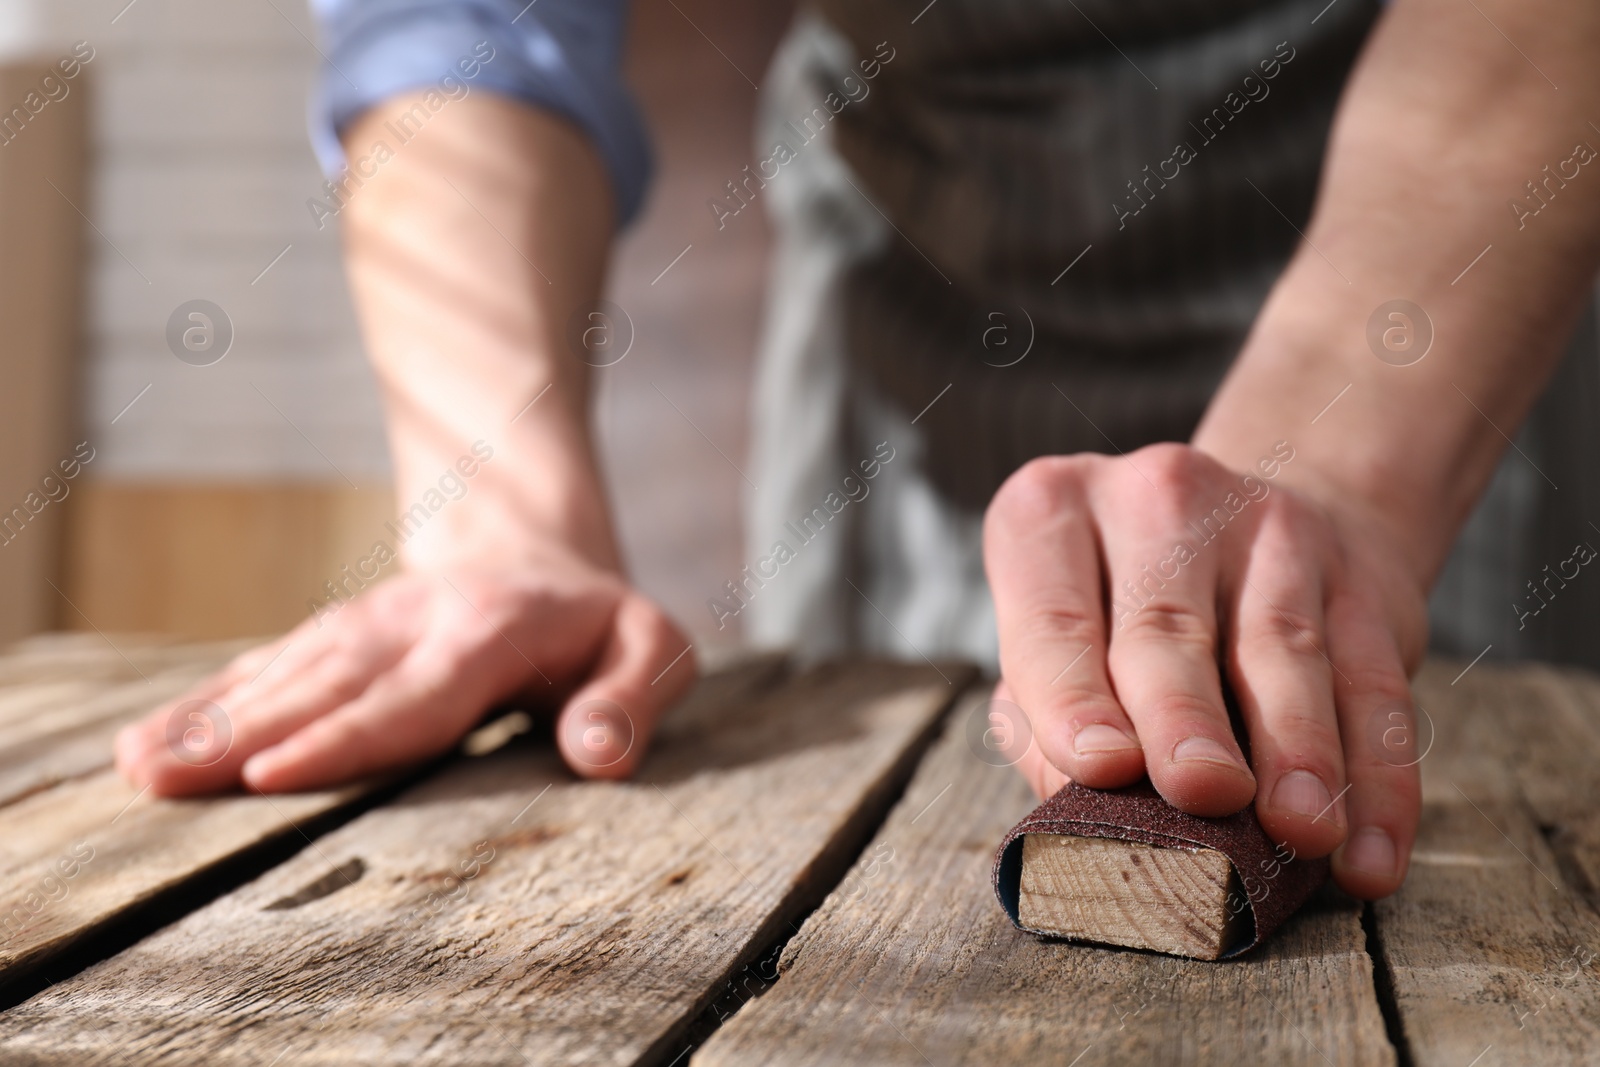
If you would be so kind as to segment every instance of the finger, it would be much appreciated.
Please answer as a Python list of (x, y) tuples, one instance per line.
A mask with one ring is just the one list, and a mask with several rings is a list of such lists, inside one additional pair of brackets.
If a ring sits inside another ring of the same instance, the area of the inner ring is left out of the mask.
[(298, 630), (275, 641), (252, 648), (236, 657), (220, 670), (174, 698), (158, 706), (142, 718), (123, 727), (114, 740), (115, 763), (119, 771), (137, 788), (150, 783), (154, 761), (167, 761), (175, 736), (190, 728), (189, 714), (197, 703), (204, 714), (214, 714), (228, 694), (240, 687), (255, 683), (272, 668), (281, 669), (284, 663), (295, 658), (287, 653), (297, 635)]
[[(1091, 787), (1111, 788), (1137, 781), (1145, 771), (1145, 759), (1132, 725), (1114, 696), (1106, 669), (1106, 643), (1101, 581), (1101, 563), (1082, 481), (1092, 457), (1052, 457), (1031, 462), (1007, 479), (988, 510), (984, 525), (984, 562), (995, 605), (1003, 677), (1013, 698), (1028, 716), (1038, 753), (1060, 774)], [(1055, 779), (1040, 772), (1039, 785)]]
[(1273, 841), (1289, 845), (1299, 856), (1328, 856), (1345, 838), (1344, 757), (1333, 695), (1333, 673), (1326, 649), (1321, 536), (1304, 515), (1286, 507), (1262, 504), (1261, 521), (1243, 571), (1237, 580), (1228, 655), (1230, 677), (1251, 742), (1251, 761), (1260, 786), (1255, 803), (1258, 820)]
[(557, 744), (570, 768), (582, 778), (625, 778), (632, 774), (641, 761), (660, 714), (689, 689), (696, 675), (694, 655), (687, 639), (653, 603), (631, 592), (619, 602), (607, 643), (591, 678), (568, 698), (557, 719)]
[[(382, 669), (385, 661), (369, 659), (327, 642), (306, 667), (273, 683), (245, 681), (203, 705), (178, 705), (160, 727), (160, 744), (148, 750), (134, 772), (159, 795), (176, 796), (213, 792), (238, 785), (242, 766), (255, 754), (278, 744), (308, 723), (359, 696)], [(198, 737), (198, 744), (188, 744), (190, 737)]]
[[(1019, 737), (1015, 743), (1021, 752), (1004, 752), (1033, 790), (1037, 797), (1042, 800), (1052, 795), (1068, 783), (1070, 779), (1046, 759), (1037, 744), (1032, 742), (1031, 731), (1025, 742)], [(1015, 698), (1004, 679), (997, 683), (991, 700), (999, 704), (1016, 704)]]
[[(1139, 478), (1108, 480), (1096, 488), (1095, 508), (1105, 549), (1113, 618), (1107, 662), (1117, 697), (1137, 730), (1153, 785), (1174, 807), (1199, 816), (1222, 816), (1241, 810), (1255, 795), (1255, 782), (1236, 740), (1223, 699), (1217, 657), (1217, 591), (1220, 560), (1247, 532), (1226, 526), (1233, 518), (1224, 505), (1226, 489), (1215, 492), (1218, 519), (1207, 508), (1211, 498), (1196, 492), (1196, 461), (1186, 450), (1175, 447), (1143, 449), (1137, 456)], [(1214, 523), (1218, 532), (1199, 526), (1211, 539), (1203, 541), (1190, 526), (1193, 501), (1201, 501), (1201, 524)]]
[(486, 687), (487, 673), (475, 669), (455, 651), (420, 643), (394, 667), (379, 675), (355, 698), (305, 722), (298, 729), (248, 757), (239, 772), (246, 786), (261, 792), (287, 792), (321, 788), (414, 764), (449, 751), (495, 696)]
[(165, 746), (167, 725), (176, 709), (191, 702), (213, 702), (235, 685), (230, 670), (226, 669), (203, 680), (177, 697), (158, 706), (143, 717), (122, 727), (115, 737), (113, 745), (115, 766), (134, 787), (143, 787), (149, 779), (142, 773), (143, 766), (151, 756)]
[(1417, 717), (1403, 663), (1394, 638), (1374, 604), (1353, 594), (1338, 594), (1329, 603), (1330, 654), (1339, 668), (1334, 688), (1349, 783), (1347, 801), (1348, 837), (1332, 860), (1335, 879), (1344, 890), (1365, 900), (1392, 894), (1404, 881), (1420, 815), (1421, 792), (1418, 764), (1425, 753), (1426, 729), (1419, 734)]

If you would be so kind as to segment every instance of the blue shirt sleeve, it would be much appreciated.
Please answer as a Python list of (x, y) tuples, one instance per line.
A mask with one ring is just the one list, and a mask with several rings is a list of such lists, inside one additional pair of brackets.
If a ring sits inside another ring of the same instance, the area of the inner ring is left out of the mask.
[(338, 137), (343, 128), (363, 111), (395, 94), (433, 86), (447, 99), (486, 89), (551, 111), (574, 123), (593, 141), (612, 178), (619, 221), (626, 223), (638, 213), (650, 175), (650, 150), (642, 119), (619, 74), (628, 0), (379, 0), (310, 0), (322, 31), (324, 61), (311, 107), (311, 138), (323, 171), (333, 178), (347, 165)]

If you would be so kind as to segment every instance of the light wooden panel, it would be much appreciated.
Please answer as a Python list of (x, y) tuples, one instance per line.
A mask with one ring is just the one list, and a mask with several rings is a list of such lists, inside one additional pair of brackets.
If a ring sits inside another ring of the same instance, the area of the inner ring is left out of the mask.
[[(71, 399), (78, 359), (77, 339), (82, 220), (74, 205), (83, 206), (89, 70), (66, 82), (67, 96), (46, 103), (0, 149), (0, 370), (0, 517), (20, 506), (26, 518), (0, 537), (0, 644), (53, 626), (58, 599), (48, 583), (57, 579), (62, 515), (60, 503), (45, 503), (35, 514), (27, 501), (45, 501), (62, 489), (40, 485), (47, 475), (59, 476), (58, 463), (72, 455)], [(10, 115), (52, 70), (52, 60), (0, 66), (0, 114)]]
[(162, 485), (87, 482), (80, 485), (69, 500), (71, 520), (65, 590), (79, 610), (68, 609), (62, 621), (68, 628), (173, 633), (202, 639), (260, 635), (286, 630), (309, 616), (308, 600), (326, 600), (322, 583), (341, 578), (341, 568), (367, 556), (376, 540), (397, 544), (384, 525), (394, 519), (391, 492), (311, 485), (244, 486)]

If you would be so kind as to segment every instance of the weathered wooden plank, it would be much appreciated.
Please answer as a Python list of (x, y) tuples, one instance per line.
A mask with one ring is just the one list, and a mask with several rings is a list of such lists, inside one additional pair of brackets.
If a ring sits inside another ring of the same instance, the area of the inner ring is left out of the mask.
[[(1418, 1067), (1513, 1063), (1593, 1063), (1600, 1044), (1600, 988), (1593, 960), (1600, 947), (1600, 926), (1592, 910), (1567, 883), (1539, 828), (1538, 805), (1553, 813), (1573, 810), (1593, 780), (1553, 747), (1575, 739), (1549, 733), (1566, 714), (1550, 702), (1554, 675), (1477, 666), (1452, 685), (1459, 668), (1427, 666), (1415, 684), (1418, 702), (1430, 715), (1438, 736), (1422, 763), (1425, 812), (1407, 883), (1398, 895), (1375, 905), (1375, 924), (1409, 1054)], [(1563, 684), (1593, 687), (1598, 683), (1568, 674)], [(1525, 773), (1539, 766), (1552, 776), (1541, 782)]]
[(151, 674), (145, 679), (110, 685), (103, 683), (55, 682), (0, 690), (0, 806), (76, 776), (87, 774), (111, 764), (113, 739), (119, 727), (142, 716), (158, 704), (178, 696), (222, 664), (214, 655)]
[(67, 679), (58, 679), (11, 686), (0, 687), (0, 725), (35, 720), (55, 709), (66, 707), (104, 692), (108, 683)]
[(166, 800), (135, 791), (110, 769), (35, 794), (4, 810), (5, 830), (0, 840), (0, 985), (10, 985), (120, 916), (243, 851), (296, 830), (297, 826), (356, 800), (372, 786), (278, 797), (234, 796), (208, 800)]
[(196, 643), (186, 643), (170, 636), (139, 634), (117, 634), (109, 637), (96, 633), (56, 632), (34, 636), (11, 644), (0, 655), (0, 694), (13, 687), (73, 681), (83, 683), (117, 683), (138, 680), (175, 667), (200, 663), (222, 663), (258, 642), (254, 639)]
[(96, 634), (44, 634), (12, 644), (0, 658), (0, 806), (70, 778), (92, 772), (111, 764), (113, 738), (119, 727), (186, 690), (250, 645), (239, 641), (184, 645), (159, 636), (137, 635), (109, 639)]
[[(140, 1063), (165, 1059), (212, 1063), (627, 1063), (657, 1059), (732, 971), (767, 943), (846, 866), (910, 769), (956, 689), (922, 666), (862, 665), (820, 668), (756, 698), (712, 684), (669, 718), (642, 776), (633, 782), (574, 781), (548, 745), (516, 744), (447, 770), (325, 837), (284, 865), (140, 943), (0, 1016), (0, 1055), (21, 1063)], [(944, 668), (957, 686), (970, 675)]]
[(1600, 909), (1600, 809), (1595, 802), (1600, 796), (1600, 679), (1585, 671), (1547, 666), (1531, 666), (1517, 670), (1519, 676), (1535, 697), (1520, 708), (1524, 721), (1504, 739), (1518, 786), (1534, 814), (1569, 884), (1584, 895), (1593, 908)]
[[(178, 800), (158, 799), (136, 792), (109, 770), (36, 794), (6, 810), (7, 830), (0, 842), (0, 987), (10, 985), (131, 910), (178, 889), (223, 861), (275, 839), (301, 834), (301, 826), (360, 800), (382, 784), (372, 781), (341, 790), (268, 797), (260, 795)], [(709, 694), (729, 694), (763, 686), (783, 668), (781, 658), (751, 659), (702, 684)], [(469, 755), (486, 755), (526, 728), (526, 715), (508, 715), (483, 726), (462, 742)], [(130, 683), (111, 692), (144, 693), (144, 683)]]
[(774, 986), (742, 1009), (693, 1056), (694, 1065), (905, 1064), (1137, 1064), (1392, 1064), (1356, 904), (1328, 890), (1286, 923), (1266, 946), (1238, 961), (1213, 963), (1038, 939), (1012, 928), (989, 887), (993, 850), (1008, 828), (1030, 810), (1035, 800), (1014, 770), (983, 763), (967, 748), (965, 718), (982, 712), (979, 694), (968, 701), (922, 765), (904, 797), (851, 873), (786, 947)]

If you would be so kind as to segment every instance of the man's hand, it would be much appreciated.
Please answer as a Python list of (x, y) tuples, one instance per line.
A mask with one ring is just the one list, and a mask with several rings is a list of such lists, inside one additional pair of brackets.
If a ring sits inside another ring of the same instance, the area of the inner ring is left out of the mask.
[[(985, 559), (997, 610), (1003, 679), (996, 697), (1020, 704), (1031, 726), (1032, 745), (1017, 765), (1041, 797), (1071, 780), (1099, 789), (1127, 785), (1146, 773), (1169, 803), (1203, 817), (1234, 813), (1252, 802), (1267, 834), (1307, 857), (1335, 855), (1334, 874), (1344, 890), (1368, 899), (1392, 893), (1403, 881), (1420, 808), (1417, 766), (1383, 742), (1397, 723), (1416, 736), (1407, 678), (1425, 646), (1425, 594), (1377, 521), (1273, 482), (1257, 469), (1242, 476), (1188, 445), (1166, 444), (1119, 457), (1083, 455), (1035, 460), (1014, 474), (997, 493), (985, 520)], [(1223, 701), (1221, 668), (1238, 702), (1251, 746), (1249, 766), (1236, 742)]]
[[(381, 583), (330, 616), (309, 620), (281, 640), (245, 653), (217, 675), (118, 735), (117, 766), (133, 783), (166, 795), (195, 794), (244, 785), (260, 791), (309, 790), (408, 765), (448, 752), (493, 704), (521, 694), (533, 705), (560, 709), (555, 732), (562, 754), (573, 771), (585, 777), (624, 777), (638, 765), (657, 717), (694, 680), (694, 660), (685, 637), (657, 607), (611, 574), (571, 565), (486, 573), (407, 574)], [(225, 749), (197, 754), (183, 751), (184, 705), (203, 700), (221, 709)]]
[[(658, 714), (693, 680), (693, 660), (681, 631), (626, 582), (589, 428), (589, 370), (598, 360), (568, 334), (596, 305), (613, 228), (611, 186), (594, 145), (567, 121), (502, 96), (476, 93), (453, 102), (376, 172), (346, 182), (340, 215), (353, 295), (386, 404), (398, 508), (438, 493), (442, 475), (477, 457), (471, 484), (398, 546), (406, 573), (370, 589), (332, 615), (308, 621), (281, 641), (249, 653), (202, 687), (123, 733), (117, 764), (133, 781), (164, 793), (197, 793), (244, 784), (267, 791), (311, 788), (403, 766), (446, 752), (496, 703), (517, 695), (560, 711), (557, 742), (579, 774), (618, 777), (637, 767)], [(342, 135), (350, 158), (369, 157), (421, 100), (420, 91), (386, 101), (358, 118)], [(225, 752), (190, 752), (182, 744), (191, 713), (216, 712), (195, 699), (217, 705), (230, 731)]]
[[(1600, 264), (1600, 181), (1568, 180), (1551, 206), (1521, 201), (1551, 167), (1591, 141), (1600, 95), (1600, 6), (1568, 0), (1395, 0), (1373, 32), (1338, 109), (1313, 219), (1188, 447), (1162, 444), (1123, 457), (1079, 456), (1035, 460), (1007, 481), (986, 516), (985, 555), (999, 622), (1003, 689), (1030, 717), (1035, 751), (1019, 764), (1042, 795), (1069, 778), (1091, 786), (1121, 786), (1147, 770), (1164, 797), (1194, 814), (1219, 815), (1253, 802), (1266, 832), (1307, 857), (1331, 853), (1338, 884), (1362, 898), (1389, 894), (1403, 882), (1419, 812), (1417, 731), (1406, 680), (1425, 650), (1425, 595), (1517, 427), (1555, 366)], [(1396, 298), (1412, 302), (1431, 325), (1432, 349), (1395, 363), (1367, 340), (1374, 314)], [(1221, 703), (1224, 669), (1249, 733), (1253, 770), (1244, 766)], [(1286, 438), (1296, 454), (1263, 496), (1242, 478), (1266, 484), (1256, 458)], [(1440, 159), (1466, 161), (1441, 179)]]

